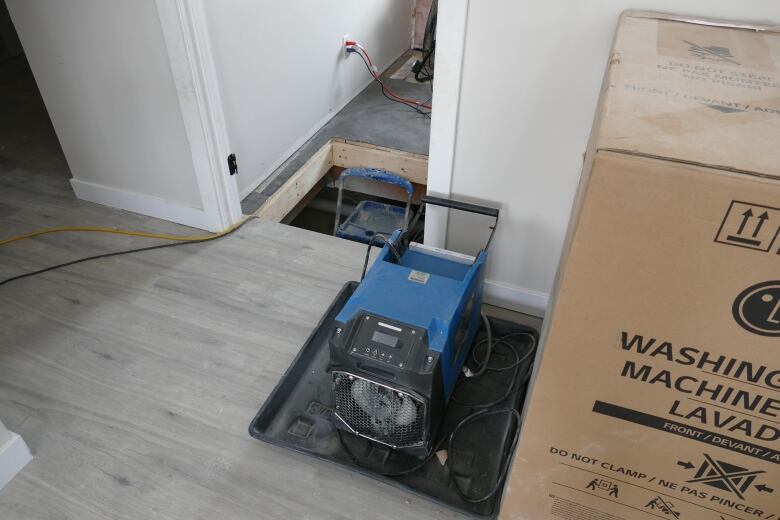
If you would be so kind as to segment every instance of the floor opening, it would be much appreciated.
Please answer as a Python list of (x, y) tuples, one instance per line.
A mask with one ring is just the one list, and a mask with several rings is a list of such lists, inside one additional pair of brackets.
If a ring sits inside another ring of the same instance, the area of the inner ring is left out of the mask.
[[(332, 167), (322, 178), (280, 222), (323, 234), (333, 235), (337, 203), (337, 181), (344, 167)], [(340, 222), (344, 222), (362, 201), (371, 201), (405, 207), (407, 202), (406, 193), (400, 188), (362, 179), (350, 179), (348, 188), (346, 184), (343, 193)], [(414, 190), (410, 212), (412, 216), (419, 208), (419, 202), (426, 189), (425, 185), (413, 182)], [(413, 241), (423, 242), (424, 218), (423, 215), (411, 233)]]

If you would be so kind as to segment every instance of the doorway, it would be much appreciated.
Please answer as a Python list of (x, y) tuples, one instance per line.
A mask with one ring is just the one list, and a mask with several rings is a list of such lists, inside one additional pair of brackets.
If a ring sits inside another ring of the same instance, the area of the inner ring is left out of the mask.
[(7, 195), (0, 210), (4, 217), (12, 213), (20, 215), (32, 204), (32, 192), (45, 193), (50, 201), (65, 204), (75, 199), (69, 181), (71, 174), (55, 131), (4, 0), (0, 0), (0, 112), (3, 116), (0, 120), (0, 185)]

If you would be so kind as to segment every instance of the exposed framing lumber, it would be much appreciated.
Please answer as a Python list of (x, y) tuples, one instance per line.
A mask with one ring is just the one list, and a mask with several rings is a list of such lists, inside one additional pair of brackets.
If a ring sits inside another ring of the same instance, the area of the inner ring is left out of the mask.
[(381, 168), (403, 176), (414, 183), (426, 185), (428, 176), (428, 156), (391, 149), (369, 144), (337, 139), (332, 139), (333, 165), (346, 168), (355, 167), (366, 167)]
[(289, 225), (294, 219), (298, 217), (303, 210), (317, 197), (326, 185), (325, 179), (323, 178), (316, 184), (286, 216), (282, 219), (281, 223)]
[(282, 222), (289, 213), (295, 209), (308, 194), (334, 166), (345, 168), (356, 167), (365, 167), (382, 168), (404, 176), (415, 184), (427, 185), (428, 156), (400, 151), (369, 144), (334, 138), (324, 145), (297, 171), (254, 213), (264, 219)]
[(294, 209), (297, 205), (318, 183), (332, 167), (332, 145), (329, 141), (322, 147), (289, 179), (260, 207), (256, 213), (260, 218), (277, 222), (281, 222), (288, 213)]

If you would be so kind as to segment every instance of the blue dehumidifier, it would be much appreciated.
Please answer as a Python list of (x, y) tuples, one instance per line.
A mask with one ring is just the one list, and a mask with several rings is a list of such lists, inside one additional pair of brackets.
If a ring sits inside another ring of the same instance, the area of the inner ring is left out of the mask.
[[(333, 422), (337, 428), (403, 452), (422, 457), (429, 453), (441, 419), (479, 327), (487, 251), (498, 221), (499, 209), (434, 197), (424, 197), (412, 224), (404, 230), (396, 230), (386, 242), (373, 265), (337, 316), (334, 331), (329, 342), (334, 406)], [(413, 229), (428, 204), (485, 215), (495, 219), (486, 245), (475, 257), (410, 242), (408, 229)]]

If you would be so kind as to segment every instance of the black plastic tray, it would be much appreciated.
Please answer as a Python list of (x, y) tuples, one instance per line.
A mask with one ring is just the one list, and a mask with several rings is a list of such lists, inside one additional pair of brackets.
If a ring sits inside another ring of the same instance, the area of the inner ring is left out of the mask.
[[(368, 441), (337, 430), (331, 423), (332, 399), (328, 341), (336, 315), (357, 287), (357, 282), (349, 282), (343, 288), (250, 425), (249, 434), (260, 440), (341, 465), (365, 475), (401, 488), (475, 518), (496, 518), (499, 508), (504, 482), (490, 499), (479, 503), (472, 503), (463, 499), (456, 489), (454, 479), (469, 497), (481, 497), (488, 493), (498, 480), (503, 466), (512, 455), (510, 448), (518, 432), (518, 425), (510, 413), (487, 415), (463, 427), (453, 440), (453, 452), (445, 465), (437, 457), (433, 457), (417, 471), (401, 477), (388, 476), (419, 465), (421, 461)], [(463, 418), (482, 409), (467, 404), (488, 402), (505, 395), (512, 381), (518, 379), (518, 383), (503, 403), (490, 409), (514, 408), (520, 412), (534, 355), (530, 354), (517, 370), (487, 371), (479, 378), (460, 382), (448, 407), (439, 432), (439, 439), (446, 437)], [(512, 333), (529, 333), (512, 339), (517, 353), (522, 356), (533, 348), (538, 337), (537, 330), (502, 320), (490, 319), (494, 339)], [(506, 345), (495, 347), (489, 366), (498, 368), (512, 364), (517, 360)], [(475, 342), (485, 337), (482, 329)], [(485, 355), (481, 347), (478, 355)]]

